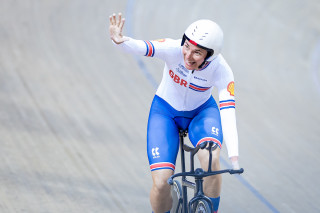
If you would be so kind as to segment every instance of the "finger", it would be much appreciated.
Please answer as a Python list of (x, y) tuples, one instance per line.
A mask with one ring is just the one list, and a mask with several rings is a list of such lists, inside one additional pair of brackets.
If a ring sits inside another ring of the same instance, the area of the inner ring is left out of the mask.
[(122, 17), (122, 15), (119, 11), (118, 16), (118, 20), (117, 24), (120, 28)]
[(112, 19), (113, 22), (113, 25), (116, 25), (116, 15), (117, 14), (113, 13), (112, 17), (113, 21)]
[(110, 25), (113, 25), (113, 19), (111, 15), (109, 17), (109, 21)]
[(123, 17), (119, 26), (121, 32), (122, 32), (125, 21), (125, 17), (124, 19)]

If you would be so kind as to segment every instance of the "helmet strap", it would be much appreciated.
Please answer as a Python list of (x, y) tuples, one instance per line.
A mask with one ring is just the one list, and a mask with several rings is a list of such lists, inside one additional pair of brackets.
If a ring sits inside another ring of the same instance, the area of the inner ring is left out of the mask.
[(207, 61), (208, 63), (207, 59), (213, 55), (212, 51), (208, 50), (210, 51), (207, 50), (207, 55), (204, 60), (203, 63), (198, 67), (201, 68), (206, 64)]
[(205, 59), (203, 62), (199, 67), (200, 70), (204, 65), (205, 65), (207, 61)]

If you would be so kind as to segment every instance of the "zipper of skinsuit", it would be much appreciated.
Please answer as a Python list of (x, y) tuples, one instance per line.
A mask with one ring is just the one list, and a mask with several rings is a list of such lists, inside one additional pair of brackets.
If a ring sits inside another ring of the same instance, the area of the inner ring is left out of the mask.
[(195, 70), (192, 70), (192, 71), (188, 73), (187, 81), (188, 83), (185, 94), (184, 100), (183, 111), (186, 111), (186, 107), (187, 95), (189, 90), (189, 86), (191, 82), (192, 76)]

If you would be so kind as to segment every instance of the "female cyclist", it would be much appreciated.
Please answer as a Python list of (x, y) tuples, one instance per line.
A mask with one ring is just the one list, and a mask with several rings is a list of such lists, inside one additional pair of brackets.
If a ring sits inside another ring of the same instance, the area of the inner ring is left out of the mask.
[[(150, 195), (151, 206), (155, 213), (170, 212), (172, 201), (170, 194), (170, 187), (167, 183), (167, 179), (174, 173), (176, 159), (179, 148), (179, 129), (188, 129), (189, 138), (194, 146), (206, 141), (212, 141), (220, 147), (213, 152), (212, 170), (220, 170), (219, 156), (223, 140), (225, 141), (230, 159), (234, 168), (239, 170), (238, 155), (238, 137), (236, 125), (234, 90), (234, 79), (232, 71), (223, 57), (220, 53), (223, 42), (223, 33), (221, 29), (215, 22), (208, 20), (200, 20), (193, 23), (187, 28), (182, 38), (178, 40), (168, 39), (163, 39), (150, 41), (138, 40), (124, 36), (122, 32), (125, 21), (120, 12), (118, 17), (114, 13), (110, 18), (109, 30), (111, 39), (118, 48), (133, 54), (161, 59), (165, 62), (162, 80), (157, 90), (151, 106), (148, 122), (147, 135), (147, 151), (153, 183)], [(214, 212), (218, 212), (221, 188), (221, 175), (204, 178), (204, 192), (212, 201), (214, 205)], [(208, 164), (208, 151), (201, 150), (198, 154), (201, 166), (205, 171)], [(211, 95), (213, 87), (217, 87), (219, 99), (219, 108)]]

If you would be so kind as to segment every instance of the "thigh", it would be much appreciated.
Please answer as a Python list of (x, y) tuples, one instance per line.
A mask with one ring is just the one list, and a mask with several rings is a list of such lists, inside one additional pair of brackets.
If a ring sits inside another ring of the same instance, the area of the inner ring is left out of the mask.
[(212, 141), (218, 145), (220, 149), (221, 149), (223, 138), (221, 123), (220, 113), (218, 108), (215, 106), (211, 106), (202, 110), (194, 117), (189, 126), (189, 138), (193, 145), (196, 146), (201, 143), (205, 141)]
[(147, 150), (150, 167), (151, 171), (162, 169), (170, 169), (174, 171), (175, 167), (175, 163), (177, 155), (179, 148), (179, 137), (178, 128), (172, 118), (163, 114), (151, 111), (149, 117), (148, 123), (147, 138)]

